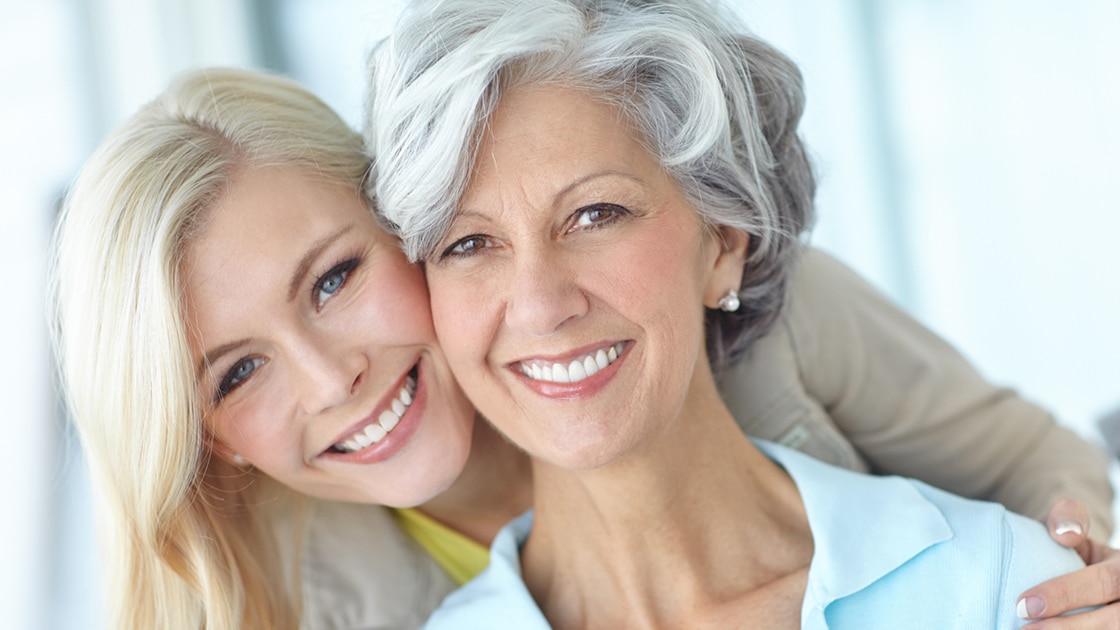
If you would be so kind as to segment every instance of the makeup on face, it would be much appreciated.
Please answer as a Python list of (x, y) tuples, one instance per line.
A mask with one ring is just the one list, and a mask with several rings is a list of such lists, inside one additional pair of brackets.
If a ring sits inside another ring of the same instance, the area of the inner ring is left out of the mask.
[(397, 505), (418, 505), (442, 491), (459, 475), (469, 453), (474, 411), (457, 386), (436, 342), (424, 279), (419, 269), (407, 262), (393, 237), (382, 230), (357, 192), (292, 168), (247, 169), (213, 207), (202, 230), (188, 247), (184, 270), (187, 318), (201, 391), (206, 402), (204, 419), (220, 453), (234, 451), (259, 470), (301, 492), (325, 498)]
[(514, 89), (504, 97), (488, 125), (470, 181), (449, 234), (426, 267), (436, 328), (453, 370), (482, 413), (510, 439), (536, 457), (569, 468), (596, 467), (615, 460), (684, 411), (697, 367), (707, 369), (703, 348), (703, 302), (719, 246), (673, 180), (614, 109), (576, 90), (552, 87)]

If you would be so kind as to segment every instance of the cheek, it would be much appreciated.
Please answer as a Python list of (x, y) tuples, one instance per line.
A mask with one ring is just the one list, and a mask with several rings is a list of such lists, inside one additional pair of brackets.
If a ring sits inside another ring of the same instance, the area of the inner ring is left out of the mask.
[(457, 281), (439, 272), (428, 275), (431, 298), (432, 319), (440, 345), (452, 368), (458, 372), (457, 366), (467, 363), (480, 352), (481, 342), (485, 337), (483, 330), (487, 307), (478, 286), (461, 280)]
[(287, 433), (281, 410), (277, 408), (271, 408), (267, 403), (275, 398), (268, 396), (262, 396), (240, 405), (232, 405), (207, 420), (207, 424), (217, 439), (221, 440), (228, 448), (252, 461), (267, 472), (276, 463), (288, 458), (293, 443)]
[(704, 251), (699, 238), (681, 238), (681, 234), (687, 234), (687, 225), (674, 228), (646, 230), (634, 238), (620, 239), (605, 258), (595, 262), (602, 283), (610, 284), (598, 291), (603, 298), (631, 312), (653, 311), (659, 316), (676, 316), (691, 311), (702, 313)]
[(373, 261), (373, 272), (363, 287), (360, 298), (361, 306), (351, 311), (350, 323), (362, 330), (373, 331), (393, 345), (435, 344), (435, 334), (427, 289), (422, 272), (418, 268), (403, 261), (392, 260), (384, 262)]

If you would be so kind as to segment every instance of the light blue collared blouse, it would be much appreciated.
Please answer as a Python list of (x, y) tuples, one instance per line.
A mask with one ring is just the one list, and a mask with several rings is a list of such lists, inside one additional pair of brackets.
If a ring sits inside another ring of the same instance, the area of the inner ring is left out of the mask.
[[(1025, 623), (1016, 616), (1016, 598), (1023, 590), (1084, 566), (1077, 554), (1054, 543), (1041, 524), (1009, 512), (998, 504), (963, 499), (914, 480), (863, 475), (828, 465), (791, 449), (756, 440), (755, 444), (791, 475), (802, 497), (815, 543), (801, 615), (803, 629), (893, 630), (923, 628), (975, 630), (1017, 628)], [(509, 523), (493, 541), (489, 568), (446, 598), (424, 627), (430, 630), (527, 630), (550, 627), (522, 581), (519, 552), (533, 524), (531, 511)]]

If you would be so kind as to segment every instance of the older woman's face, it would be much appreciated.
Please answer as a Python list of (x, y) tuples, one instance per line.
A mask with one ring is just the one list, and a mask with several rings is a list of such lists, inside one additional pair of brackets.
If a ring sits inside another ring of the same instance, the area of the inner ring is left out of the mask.
[(457, 379), (482, 413), (529, 454), (567, 468), (591, 468), (612, 462), (677, 416), (690, 410), (695, 378), (711, 378), (703, 346), (703, 304), (713, 302), (732, 285), (718, 270), (722, 256), (718, 237), (703, 229), (699, 217), (673, 181), (614, 110), (575, 90), (537, 87), (515, 90), (503, 99), (483, 140), (468, 189), (450, 233), (427, 266), (435, 326)]
[(183, 267), (189, 329), (207, 425), (217, 452), (228, 457), (235, 453), (284, 484), (311, 495), (342, 500), (407, 505), (422, 503), (447, 487), (459, 475), (469, 451), (473, 411), (455, 383), (435, 339), (424, 280), (419, 270), (406, 262), (395, 240), (379, 227), (356, 192), (290, 168), (252, 169), (237, 176), (228, 192), (211, 208), (202, 232), (189, 244)]

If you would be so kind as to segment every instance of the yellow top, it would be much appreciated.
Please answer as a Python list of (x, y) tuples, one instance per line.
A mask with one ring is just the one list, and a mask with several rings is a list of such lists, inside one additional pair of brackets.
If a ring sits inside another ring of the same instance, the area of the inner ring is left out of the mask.
[(392, 510), (401, 528), (424, 548), (427, 552), (449, 575), (457, 585), (461, 586), (481, 572), (489, 563), (489, 552), (488, 548), (439, 522), (413, 508), (401, 508)]

